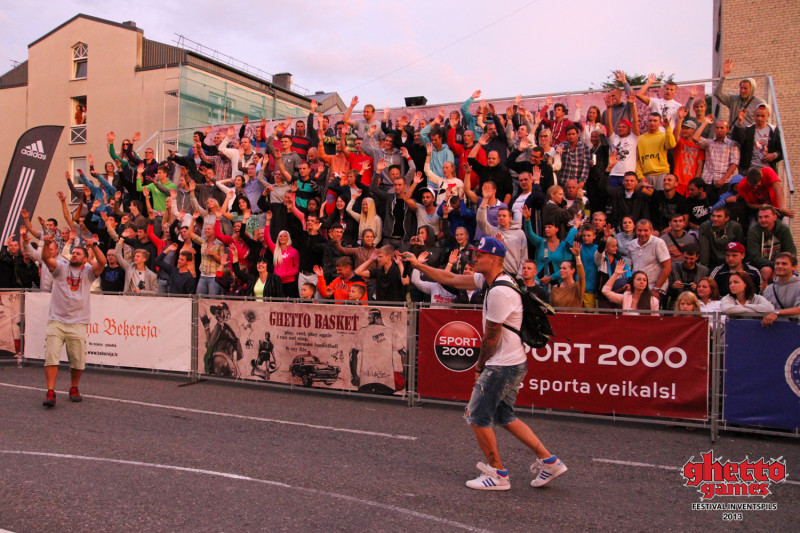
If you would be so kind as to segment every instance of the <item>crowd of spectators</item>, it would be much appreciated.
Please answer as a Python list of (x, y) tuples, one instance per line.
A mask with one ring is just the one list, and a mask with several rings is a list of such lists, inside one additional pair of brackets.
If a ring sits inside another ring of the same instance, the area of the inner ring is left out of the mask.
[[(75, 201), (59, 191), (64, 222), (23, 212), (19, 238), (6, 241), (0, 255), (0, 287), (48, 287), (48, 269), (38, 269), (43, 236), (48, 234), (62, 259), (93, 234), (109, 260), (97, 287), (104, 292), (231, 295), (319, 300), (429, 301), (437, 305), (481, 302), (481, 291), (469, 293), (434, 283), (402, 261), (404, 253), (423, 254), (428, 264), (458, 273), (471, 273), (474, 244), (486, 235), (500, 239), (507, 249), (505, 268), (522, 286), (559, 307), (596, 308), (754, 311), (773, 314), (800, 314), (795, 244), (786, 221), (794, 214), (786, 207), (776, 165), (783, 158), (779, 130), (769, 123), (771, 110), (755, 93), (755, 80), (741, 80), (738, 93), (726, 94), (721, 88), (734, 65), (728, 60), (713, 94), (729, 112), (727, 117), (706, 116), (706, 102), (693, 90), (687, 102), (675, 101), (676, 84), (663, 81), (658, 97), (649, 95), (655, 76), (637, 91), (630, 87), (623, 71), (616, 72), (622, 86), (608, 91), (605, 108), (576, 109), (571, 121), (567, 107), (550, 99), (534, 113), (518, 99), (505, 111), (483, 101), (476, 90), (457, 112), (439, 112), (431, 121), (363, 106), (363, 118), (353, 118), (357, 96), (337, 123), (317, 112), (315, 100), (306, 121), (287, 119), (268, 132), (266, 120), (210, 135), (212, 128), (195, 131), (191, 149), (157, 161), (153, 147), (138, 151), (139, 132), (118, 144), (114, 132), (107, 133), (109, 161), (99, 170), (89, 155), (89, 175), (78, 172), (81, 190), (65, 175)], [(641, 132), (637, 100), (647, 107), (646, 130)]]

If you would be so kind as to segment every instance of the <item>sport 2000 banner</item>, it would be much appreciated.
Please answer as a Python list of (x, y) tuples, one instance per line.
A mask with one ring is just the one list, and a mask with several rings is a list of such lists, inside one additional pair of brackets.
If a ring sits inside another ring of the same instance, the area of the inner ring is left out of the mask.
[[(709, 371), (708, 356), (709, 325), (707, 320), (698, 316), (631, 316), (556, 314), (550, 321), (556, 335), (552, 342), (543, 348), (528, 352), (528, 371), (517, 397), (517, 405), (592, 413), (707, 419)], [(474, 383), (474, 367), (480, 351), (482, 330), (480, 310), (461, 310), (425, 309), (419, 313), (419, 339), (418, 392), (423, 397), (467, 401)]]
[(308, 387), (317, 387), (385, 394), (400, 394), (405, 390), (407, 361), (407, 310), (400, 307), (383, 307), (200, 299), (198, 306), (200, 325), (198, 335), (198, 370), (204, 374), (252, 380), (299, 384)]

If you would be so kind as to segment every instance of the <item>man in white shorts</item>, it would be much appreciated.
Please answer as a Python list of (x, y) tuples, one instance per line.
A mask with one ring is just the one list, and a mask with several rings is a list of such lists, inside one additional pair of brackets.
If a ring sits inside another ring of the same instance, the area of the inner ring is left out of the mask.
[[(79, 402), (83, 399), (78, 390), (79, 381), (85, 365), (87, 326), (91, 319), (90, 306), (91, 284), (102, 272), (106, 264), (106, 258), (92, 237), (86, 241), (86, 248), (74, 247), (69, 262), (57, 261), (53, 254), (53, 250), (49, 245), (52, 237), (47, 235), (42, 252), (42, 261), (52, 274), (53, 279), (49, 314), (46, 332), (45, 359), (45, 373), (47, 392), (43, 405), (47, 407), (54, 407), (56, 402), (55, 386), (61, 350), (65, 344), (71, 371), (71, 387), (69, 391), (70, 401)], [(93, 251), (95, 259), (89, 263), (88, 248)]]
[[(493, 426), (500, 425), (532, 450), (537, 456), (531, 467), (534, 477), (531, 483), (532, 487), (540, 487), (568, 471), (563, 462), (549, 452), (527, 424), (516, 418), (513, 408), (519, 387), (526, 373), (527, 357), (519, 335), (503, 326), (507, 324), (516, 329), (522, 328), (523, 308), (520, 294), (511, 287), (497, 286), (486, 293), (483, 311), (483, 323), (484, 333), (479, 357), (475, 367), (475, 385), (465, 413), (488, 464), (478, 462), (477, 467), (482, 473), (476, 478), (467, 482), (465, 486), (478, 490), (510, 490), (509, 474), (503, 467), (499, 454)], [(503, 243), (494, 238), (484, 237), (475, 249), (475, 275), (458, 275), (426, 265), (427, 251), (418, 258), (407, 252), (405, 259), (429, 278), (442, 284), (461, 289), (472, 290), (489, 287), (497, 281), (514, 281), (502, 271), (506, 251)]]

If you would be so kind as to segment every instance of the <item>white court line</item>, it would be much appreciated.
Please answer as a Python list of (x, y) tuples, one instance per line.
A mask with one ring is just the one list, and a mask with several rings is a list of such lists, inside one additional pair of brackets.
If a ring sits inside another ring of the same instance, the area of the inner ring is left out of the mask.
[[(243, 420), (280, 424), (331, 431), (402, 440), (415, 441), (418, 437), (412, 436), (368, 431), (304, 423), (299, 422), (226, 413), (168, 405), (143, 402), (118, 398), (89, 395), (84, 394), (83, 397), (93, 399), (109, 401), (134, 405), (172, 410), (191, 413), (225, 417)], [(45, 392), (44, 388), (4, 383), (0, 383), (0, 386)], [(67, 394), (61, 390), (61, 394)]]
[(261, 479), (230, 473), (170, 465), (97, 457), (52, 453), (11, 450), (0, 450), (0, 454), (20, 455), (82, 460), (162, 469), (213, 476), (228, 479), (254, 482), (279, 488), (294, 490), (310, 494), (324, 496), (408, 515), (415, 518), (423, 519), (474, 532), (487, 532), (485, 530), (443, 518), (396, 506), (362, 499), (351, 496), (310, 488), (295, 486), (275, 481)]
[[(597, 462), (611, 464), (626, 466), (661, 469), (679, 472), (681, 471), (681, 467), (654, 464), (638, 462), (617, 460), (598, 458), (592, 458), (592, 462)], [(780, 484), (785, 484), (800, 485), (800, 481), (783, 480)]]

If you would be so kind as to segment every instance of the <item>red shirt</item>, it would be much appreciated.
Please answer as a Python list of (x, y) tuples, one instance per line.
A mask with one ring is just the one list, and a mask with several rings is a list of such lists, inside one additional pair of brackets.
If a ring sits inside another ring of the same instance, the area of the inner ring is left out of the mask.
[[(457, 174), (460, 180), (464, 181), (465, 173), (463, 163), (467, 161), (468, 156), (473, 147), (467, 149), (461, 144), (456, 142), (456, 128), (450, 128), (448, 132), (447, 144), (456, 156), (457, 160)], [(480, 147), (476, 155), (476, 160), (481, 164), (488, 167), (488, 162), (486, 153), (482, 146)], [(472, 184), (474, 188), (479, 185), (477, 180), (474, 181), (476, 182)]]
[(761, 183), (757, 187), (752, 188), (746, 178), (741, 180), (737, 187), (737, 194), (748, 204), (768, 204), (774, 206), (778, 206), (778, 197), (773, 185), (780, 182), (780, 177), (770, 168), (766, 167), (761, 169), (762, 175)]

